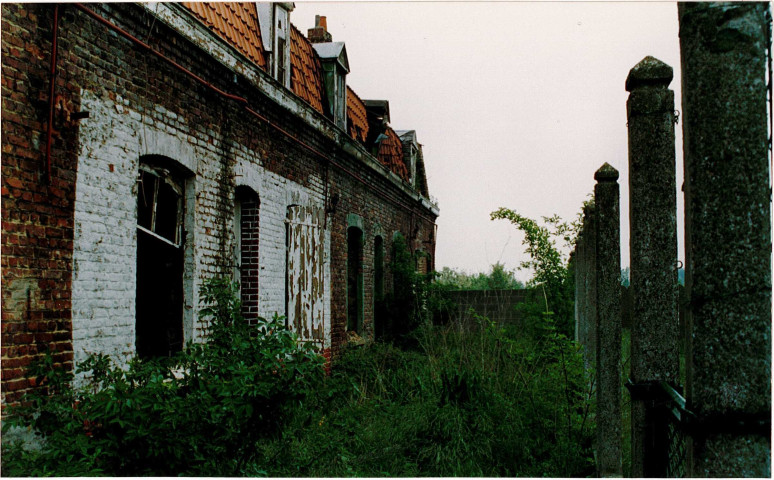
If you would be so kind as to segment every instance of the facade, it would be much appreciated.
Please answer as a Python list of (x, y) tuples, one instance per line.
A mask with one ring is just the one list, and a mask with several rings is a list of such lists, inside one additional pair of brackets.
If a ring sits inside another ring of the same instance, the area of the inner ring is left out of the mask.
[(393, 238), (402, 234), (413, 251), (424, 251), (418, 269), (432, 270), (438, 209), (430, 200), (421, 148), (414, 131), (394, 131), (389, 124), (389, 103), (383, 100), (363, 100), (345, 83), (349, 65), (344, 43), (333, 42), (322, 17), (306, 37), (290, 23), (293, 3), (2, 4), (2, 403), (14, 402), (36, 382), (26, 376), (27, 364), (45, 351), (54, 352), (55, 361), (71, 368), (89, 353), (107, 353), (119, 362), (131, 358), (170, 355), (190, 341), (202, 341), (205, 326), (199, 316), (199, 291), (205, 279), (226, 275), (240, 281), (244, 315), (248, 322), (259, 316), (283, 315), (302, 340), (315, 343), (328, 358), (335, 357), (351, 330), (366, 338), (374, 337), (374, 303), (391, 285), (388, 266)]

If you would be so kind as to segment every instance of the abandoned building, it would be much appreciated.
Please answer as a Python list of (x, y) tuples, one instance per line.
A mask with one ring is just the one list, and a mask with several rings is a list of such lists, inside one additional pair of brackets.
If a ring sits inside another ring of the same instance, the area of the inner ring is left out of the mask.
[(246, 321), (279, 313), (303, 341), (314, 342), (328, 358), (335, 357), (351, 331), (374, 338), (374, 303), (392, 287), (388, 268), (393, 241), (400, 235), (418, 256), (417, 268), (425, 272), (433, 268), (438, 208), (429, 196), (421, 145), (414, 130), (392, 130), (388, 101), (361, 99), (346, 82), (350, 68), (345, 43), (333, 41), (322, 16), (306, 36), (291, 23), (293, 3), (2, 4), (2, 402), (14, 402), (35, 384), (25, 373), (31, 360), (45, 351), (54, 352), (54, 360), (70, 368), (91, 353), (106, 353), (120, 363), (132, 357), (166, 356), (205, 335), (198, 304), (200, 288), (208, 278), (227, 275), (239, 281)]

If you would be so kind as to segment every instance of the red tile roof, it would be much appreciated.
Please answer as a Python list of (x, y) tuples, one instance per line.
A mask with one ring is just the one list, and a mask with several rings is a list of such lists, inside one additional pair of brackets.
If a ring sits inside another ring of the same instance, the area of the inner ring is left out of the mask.
[(268, 67), (262, 42), (255, 3), (251, 2), (238, 3), (234, 2), (184, 2), (181, 4), (188, 9), (202, 22), (264, 70)]
[(365, 143), (369, 128), (367, 117), (366, 109), (365, 105), (358, 95), (348, 86), (347, 89), (347, 103), (348, 133), (355, 139)]
[(377, 157), (382, 164), (388, 166), (392, 171), (405, 180), (409, 182), (409, 172), (403, 160), (402, 144), (399, 137), (392, 128), (388, 127), (385, 133), (388, 137), (379, 143), (379, 149)]
[(291, 88), (293, 92), (319, 112), (324, 114), (323, 101), (324, 95), (321, 63), (312, 45), (296, 27), (291, 24)]

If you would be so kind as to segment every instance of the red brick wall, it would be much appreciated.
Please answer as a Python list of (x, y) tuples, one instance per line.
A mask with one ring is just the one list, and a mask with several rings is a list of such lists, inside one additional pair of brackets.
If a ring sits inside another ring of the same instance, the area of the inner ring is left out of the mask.
[[(12, 402), (33, 385), (33, 381), (25, 378), (24, 371), (34, 357), (46, 350), (54, 352), (55, 362), (72, 367), (71, 326), (71, 293), (74, 181), (74, 167), (71, 156), (66, 155), (67, 150), (73, 148), (73, 133), (63, 130), (53, 136), (51, 151), (51, 179), (46, 178), (45, 166), (47, 107), (53, 15), (53, 8), (33, 5), (17, 5), (3, 3), (2, 8), (2, 240), (0, 247), (2, 254), (2, 389), (3, 402)], [(66, 85), (61, 76), (56, 86), (61, 90)]]
[(254, 200), (243, 200), (241, 204), (241, 264), (240, 275), (242, 303), (242, 312), (245, 319), (250, 323), (255, 322), (258, 316), (258, 309), (259, 287), (258, 281), (259, 275), (259, 201)]

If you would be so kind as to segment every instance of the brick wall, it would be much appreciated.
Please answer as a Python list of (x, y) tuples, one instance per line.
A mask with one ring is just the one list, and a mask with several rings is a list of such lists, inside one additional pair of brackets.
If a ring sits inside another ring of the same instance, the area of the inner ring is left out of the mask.
[(260, 266), (259, 259), (259, 202), (257, 198), (246, 197), (241, 202), (240, 221), (241, 251), (240, 274), (242, 309), (243, 316), (249, 322), (253, 322), (258, 318), (259, 270)]
[[(63, 154), (74, 145), (72, 132), (63, 130), (53, 138), (51, 178), (46, 178), (45, 159), (48, 85), (53, 9), (29, 4), (18, 5), (2, 4), (2, 177), (2, 401), (14, 401), (35, 383), (23, 374), (31, 360), (42, 351), (53, 351), (55, 362), (72, 367), (71, 326), (71, 289), (74, 185), (74, 158)], [(65, 88), (65, 80), (60, 78), (56, 87)]]
[(398, 231), (433, 255), (434, 214), (357, 147), (343, 148), (346, 134), (260, 72), (250, 70), (196, 24), (168, 13), (175, 9), (161, 3), (154, 14), (152, 7), (132, 4), (89, 4), (92, 9), (221, 89), (247, 98), (252, 108), (291, 135), (334, 160), (330, 163), (199, 83), (103, 27), (72, 6), (61, 6), (57, 92), (72, 111), (89, 111), (89, 118), (63, 126), (54, 136), (51, 184), (43, 178), (47, 105), (47, 73), (54, 6), (41, 4), (17, 5), (3, 4), (2, 221), (2, 336), (3, 402), (11, 402), (32, 385), (23, 368), (45, 347), (57, 351), (56, 361), (71, 366), (88, 352), (103, 352), (122, 360), (134, 355), (137, 245), (137, 175), (141, 159), (160, 158), (185, 173), (184, 211), (183, 332), (185, 340), (201, 340), (204, 326), (197, 315), (200, 282), (215, 275), (233, 275), (235, 263), (234, 215), (236, 186), (247, 186), (259, 195), (257, 275), (242, 284), (252, 303), (257, 282), (257, 308), (260, 315), (285, 314), (285, 219), (288, 205), (305, 205), (324, 210), (334, 193), (341, 199), (325, 219), (323, 276), (326, 353), (335, 357), (346, 335), (346, 215), (353, 212), (364, 219), (365, 330), (371, 332), (373, 313), (373, 241), (377, 230), (384, 233), (387, 265), (393, 231)]

